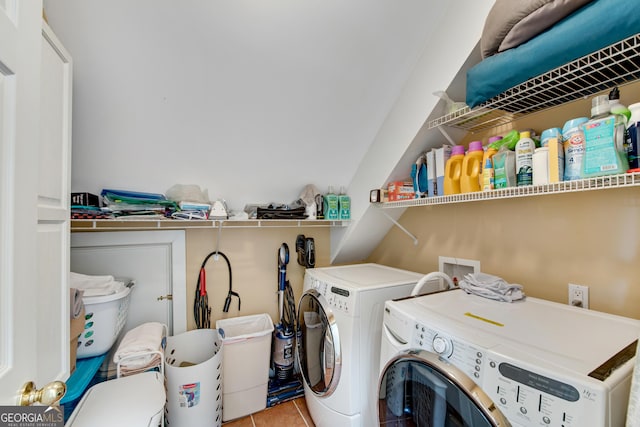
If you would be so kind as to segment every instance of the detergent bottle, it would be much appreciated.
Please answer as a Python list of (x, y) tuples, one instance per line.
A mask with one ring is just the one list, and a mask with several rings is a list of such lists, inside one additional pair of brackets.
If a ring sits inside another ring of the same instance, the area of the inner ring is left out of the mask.
[(629, 167), (625, 145), (626, 119), (624, 115), (611, 113), (607, 95), (597, 96), (592, 100), (591, 119), (582, 125), (585, 147), (581, 178), (588, 178), (598, 176), (625, 173)]
[(329, 186), (327, 194), (325, 194), (324, 199), (324, 218), (328, 220), (335, 220), (339, 219), (339, 202), (338, 195), (335, 194), (333, 190), (333, 186)]
[(463, 157), (462, 170), (460, 181), (461, 192), (464, 193), (479, 191), (481, 190), (480, 181), (482, 166), (482, 161), (484, 153), (481, 141), (474, 141), (469, 144), (469, 149), (466, 155)]
[[(498, 152), (498, 141), (502, 141), (502, 136), (494, 136), (489, 138), (487, 145), (485, 148), (482, 160), (482, 170), (481, 175), (479, 181), (482, 189), (484, 186), (484, 169), (487, 164), (487, 159), (491, 158), (495, 154)], [(493, 167), (493, 160), (491, 164)]]
[(350, 196), (346, 195), (346, 190), (344, 186), (342, 186), (340, 192), (338, 196), (339, 212), (339, 220), (351, 220), (350, 211), (350, 205), (351, 201)]
[(520, 138), (516, 146), (516, 178), (517, 186), (533, 185), (533, 154), (536, 147), (534, 142), (530, 137), (530, 131), (524, 131), (520, 133)]
[(464, 146), (456, 145), (452, 147), (451, 154), (445, 165), (444, 188), (444, 194), (446, 195), (457, 194), (461, 192), (460, 185), (460, 180), (462, 169), (462, 165), (464, 157)]

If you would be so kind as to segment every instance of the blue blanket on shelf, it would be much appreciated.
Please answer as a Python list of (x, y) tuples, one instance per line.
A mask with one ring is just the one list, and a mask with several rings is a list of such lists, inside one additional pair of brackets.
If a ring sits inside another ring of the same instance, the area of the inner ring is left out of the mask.
[(617, 0), (598, 0), (590, 3), (568, 16), (546, 31), (518, 46), (487, 58), (468, 70), (467, 77), (466, 104), (472, 108), (517, 85), (546, 72), (636, 34), (640, 33), (640, 9), (629, 6), (635, 2), (621, 2)]

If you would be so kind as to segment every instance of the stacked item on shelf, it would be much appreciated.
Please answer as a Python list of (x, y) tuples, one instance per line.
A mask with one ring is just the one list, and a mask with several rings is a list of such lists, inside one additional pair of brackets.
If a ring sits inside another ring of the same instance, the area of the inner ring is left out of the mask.
[(113, 361), (117, 367), (117, 376), (118, 378), (148, 371), (153, 369), (158, 370), (164, 376), (164, 349), (166, 341), (167, 331), (166, 325), (156, 322), (146, 322), (128, 331), (123, 338), (118, 347), (113, 357)]
[(86, 192), (75, 192), (71, 194), (71, 219), (108, 219), (113, 217), (111, 213), (102, 209), (100, 206), (99, 196)]
[(101, 195), (105, 206), (109, 212), (119, 219), (134, 218), (166, 218), (179, 209), (178, 205), (175, 201), (169, 200), (162, 194), (156, 193), (149, 193), (121, 190), (103, 189)]

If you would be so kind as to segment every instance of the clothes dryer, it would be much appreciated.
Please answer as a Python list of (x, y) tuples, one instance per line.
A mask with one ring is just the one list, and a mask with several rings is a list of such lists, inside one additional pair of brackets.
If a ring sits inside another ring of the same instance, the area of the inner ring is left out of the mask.
[[(511, 425), (523, 427), (543, 426), (558, 427), (624, 427), (638, 336), (640, 332), (640, 321), (528, 297), (510, 304), (467, 294), (461, 288), (422, 296), (391, 301), (385, 303), (381, 352), (381, 371), (379, 387), (380, 422), (396, 421), (397, 426), (470, 425), (477, 427), (504, 425), (497, 412), (503, 415)], [(472, 381), (448, 381), (452, 377), (462, 376)], [(432, 360), (443, 362), (434, 368)]]
[[(370, 263), (364, 264), (307, 269), (304, 280), (304, 292), (300, 300), (298, 310), (298, 359), (304, 382), (306, 404), (317, 427), (362, 426), (368, 427), (376, 424), (377, 414), (376, 402), (382, 316), (385, 301), (409, 295), (416, 283), (425, 275)], [(422, 291), (427, 292), (441, 289), (440, 281), (429, 281)]]

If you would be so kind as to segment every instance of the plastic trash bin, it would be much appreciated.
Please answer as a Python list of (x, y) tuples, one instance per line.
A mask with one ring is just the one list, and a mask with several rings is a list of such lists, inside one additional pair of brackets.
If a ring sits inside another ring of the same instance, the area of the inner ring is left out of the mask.
[(223, 344), (223, 422), (266, 409), (272, 333), (274, 329), (273, 323), (268, 313), (227, 319), (221, 319), (216, 322), (216, 327), (219, 331)]
[(212, 329), (197, 329), (173, 336), (167, 337), (165, 352), (165, 368), (167, 403), (165, 413), (166, 425), (172, 427), (222, 426), (222, 372), (223, 344), (217, 331)]

